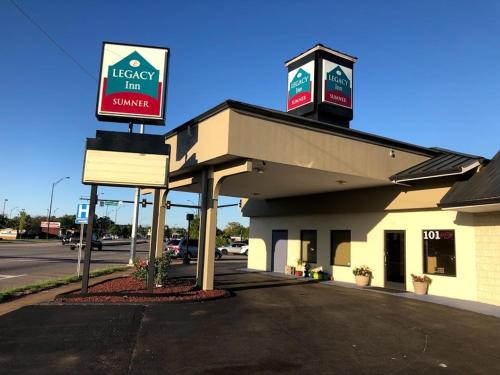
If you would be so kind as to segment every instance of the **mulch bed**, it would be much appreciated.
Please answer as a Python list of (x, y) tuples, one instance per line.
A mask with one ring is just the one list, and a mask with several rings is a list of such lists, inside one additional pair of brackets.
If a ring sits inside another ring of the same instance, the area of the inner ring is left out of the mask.
[(228, 296), (229, 295), (227, 291), (219, 289), (209, 291), (197, 290), (195, 287), (195, 283), (190, 280), (169, 280), (167, 285), (160, 287), (155, 287), (152, 294), (148, 292), (144, 281), (139, 281), (131, 276), (108, 280), (90, 287), (89, 286), (88, 293), (83, 295), (79, 293), (75, 292), (58, 296), (56, 301), (66, 303), (134, 303), (167, 302), (196, 302), (215, 299)]

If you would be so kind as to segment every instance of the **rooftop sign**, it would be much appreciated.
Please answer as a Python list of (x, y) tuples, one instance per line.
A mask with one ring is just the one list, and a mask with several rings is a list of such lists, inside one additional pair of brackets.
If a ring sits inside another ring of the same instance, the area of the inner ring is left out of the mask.
[(324, 102), (333, 104), (352, 109), (352, 69), (327, 60), (323, 59), (323, 93), (322, 98)]
[(165, 125), (165, 103), (169, 52), (169, 48), (152, 47), (136, 45), (120, 44), (105, 42), (103, 46), (101, 68), (96, 115), (99, 121), (106, 121), (160, 125)]
[(298, 68), (293, 70), (288, 73), (288, 90), (287, 111), (297, 108), (310, 103), (313, 101), (314, 85), (314, 61), (311, 61)]

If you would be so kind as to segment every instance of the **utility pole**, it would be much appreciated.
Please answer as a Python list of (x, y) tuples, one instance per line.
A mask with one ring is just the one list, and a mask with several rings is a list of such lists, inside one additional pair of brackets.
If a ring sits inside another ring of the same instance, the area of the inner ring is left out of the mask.
[[(136, 254), (137, 232), (139, 213), (140, 187), (139, 189), (138, 186), (135, 190), (132, 220), (131, 244), (130, 250), (129, 265), (132, 265)], [(144, 134), (144, 127), (145, 127), (142, 123), (140, 126), (140, 134)], [(129, 131), (132, 132), (132, 124), (129, 124)]]
[(6, 202), (9, 200), (6, 198), (5, 197), (3, 207), (3, 211), (2, 216), (5, 217), (5, 212)]

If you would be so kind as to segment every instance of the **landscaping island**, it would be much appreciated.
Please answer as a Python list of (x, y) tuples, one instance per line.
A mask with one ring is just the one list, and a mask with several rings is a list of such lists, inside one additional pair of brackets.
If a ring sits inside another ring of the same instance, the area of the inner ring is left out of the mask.
[(126, 276), (102, 282), (93, 286), (89, 287), (87, 295), (76, 292), (60, 295), (56, 299), (57, 302), (68, 303), (140, 303), (173, 302), (198, 302), (220, 298), (229, 296), (228, 291), (219, 289), (207, 291), (197, 289), (195, 283), (189, 279), (170, 279), (162, 286), (155, 287), (152, 294), (148, 292), (144, 281), (138, 280), (132, 276)]

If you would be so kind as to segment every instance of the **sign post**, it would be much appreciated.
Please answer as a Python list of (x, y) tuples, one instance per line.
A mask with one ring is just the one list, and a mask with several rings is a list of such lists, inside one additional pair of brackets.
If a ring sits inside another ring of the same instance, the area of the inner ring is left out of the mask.
[(81, 223), (83, 224), (80, 224), (80, 237), (78, 249), (77, 264), (77, 276), (80, 276), (80, 267), (82, 252), (83, 240), (84, 230), (85, 224)]
[(91, 256), (92, 244), (93, 224), (95, 213), (95, 209), (97, 198), (97, 185), (93, 184), (92, 183), (91, 190), (89, 207), (88, 220), (87, 230), (86, 237), (86, 243), (84, 265), (83, 273), (82, 286), (81, 292), (84, 294), (88, 292), (88, 286)]
[(85, 225), (88, 223), (88, 217), (89, 205), (85, 203), (83, 204), (78, 204), (77, 208), (77, 212), (75, 216), (75, 224), (80, 224), (80, 239), (78, 248), (77, 263), (77, 276), (80, 276), (80, 266), (82, 253), (83, 241), (83, 237)]

